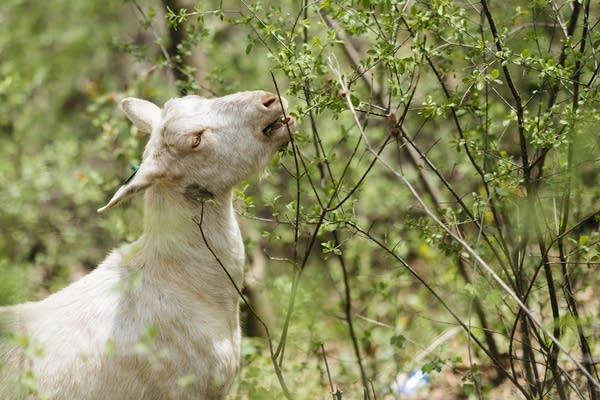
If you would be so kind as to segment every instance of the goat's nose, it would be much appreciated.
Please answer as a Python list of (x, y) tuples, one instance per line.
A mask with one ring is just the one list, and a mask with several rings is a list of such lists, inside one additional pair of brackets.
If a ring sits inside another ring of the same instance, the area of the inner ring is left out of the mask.
[(278, 103), (278, 98), (276, 95), (269, 93), (265, 93), (262, 97), (261, 99), (262, 105), (268, 108), (272, 107), (274, 104)]

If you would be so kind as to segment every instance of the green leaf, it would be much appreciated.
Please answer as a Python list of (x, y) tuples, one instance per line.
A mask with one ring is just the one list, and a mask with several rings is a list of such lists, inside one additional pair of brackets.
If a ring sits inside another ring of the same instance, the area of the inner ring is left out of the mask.
[(507, 189), (503, 187), (496, 187), (495, 190), (496, 194), (501, 197), (505, 197), (509, 195), (510, 193), (511, 192)]
[(390, 340), (390, 344), (398, 350), (402, 349), (404, 346), (406, 341), (406, 337), (404, 335), (400, 334), (396, 334), (392, 336)]

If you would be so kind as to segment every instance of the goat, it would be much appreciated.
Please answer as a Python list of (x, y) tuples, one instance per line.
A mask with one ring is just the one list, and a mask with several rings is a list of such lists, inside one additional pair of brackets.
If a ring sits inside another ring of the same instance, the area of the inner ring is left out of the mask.
[[(60, 400), (123, 399), (223, 399), (236, 375), (240, 359), (239, 289), (243, 281), (244, 246), (232, 204), (232, 188), (248, 175), (264, 167), (279, 147), (290, 141), (288, 126), (295, 124), (292, 118), (281, 119), (288, 101), (265, 91), (248, 91), (212, 99), (190, 96), (168, 100), (163, 109), (146, 100), (125, 97), (120, 107), (137, 129), (151, 134), (139, 168), (132, 178), (120, 187), (101, 212), (144, 190), (144, 229), (140, 239), (112, 251), (96, 269), (76, 282), (40, 301), (0, 308), (0, 321), (5, 331), (10, 331), (12, 340), (4, 339), (0, 344), (0, 399), (30, 398), (32, 393)], [(18, 389), (29, 382), (28, 390)]]

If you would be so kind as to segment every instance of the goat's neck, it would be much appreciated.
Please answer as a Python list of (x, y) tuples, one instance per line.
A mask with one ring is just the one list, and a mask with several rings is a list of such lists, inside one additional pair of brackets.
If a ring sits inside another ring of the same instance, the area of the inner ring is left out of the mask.
[(156, 239), (155, 245), (159, 246), (163, 243), (173, 240), (192, 240), (196, 244), (205, 245), (201, 239), (199, 244), (196, 239), (201, 238), (200, 231), (198, 224), (202, 218), (202, 224), (205, 235), (218, 234), (227, 235), (229, 228), (233, 225), (237, 226), (233, 210), (231, 190), (215, 195), (212, 199), (204, 201), (200, 200), (192, 201), (185, 198), (183, 194), (158, 188), (148, 188), (145, 197), (144, 220), (144, 235), (149, 239)]
[(215, 291), (224, 294), (232, 294), (236, 291), (222, 268), (225, 267), (238, 286), (241, 287), (244, 255), (243, 243), (232, 205), (232, 190), (214, 195), (212, 200), (192, 202), (182, 194), (158, 188), (149, 188), (145, 193), (144, 233), (138, 242), (140, 250), (136, 257), (139, 266), (153, 271), (156, 276), (180, 278), (189, 280), (191, 285), (197, 283), (205, 286), (200, 290), (208, 290), (212, 287)]

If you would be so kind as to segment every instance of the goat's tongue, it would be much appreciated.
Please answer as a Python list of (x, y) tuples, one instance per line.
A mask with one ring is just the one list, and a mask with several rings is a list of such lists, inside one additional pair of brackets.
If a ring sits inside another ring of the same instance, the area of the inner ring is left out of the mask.
[(289, 117), (288, 117), (284, 119), (286, 120), (280, 120), (275, 122), (270, 126), (271, 130), (275, 130), (280, 128), (289, 123), (291, 118)]
[(283, 126), (283, 123), (280, 121), (278, 121), (270, 125), (270, 130), (274, 130), (278, 129)]

